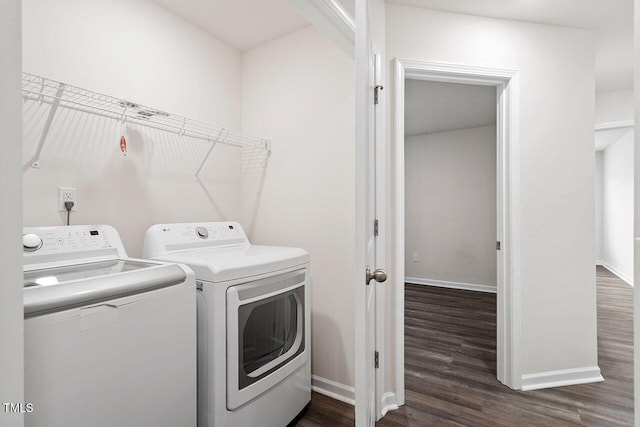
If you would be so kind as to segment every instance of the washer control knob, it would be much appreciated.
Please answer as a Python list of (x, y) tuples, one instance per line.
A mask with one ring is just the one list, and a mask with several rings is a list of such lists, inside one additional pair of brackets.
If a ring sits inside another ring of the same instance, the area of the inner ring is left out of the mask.
[(197, 227), (196, 230), (196, 235), (201, 238), (204, 239), (208, 238), (208, 230), (204, 227)]
[(42, 239), (38, 235), (34, 234), (23, 234), (23, 248), (25, 251), (32, 252), (37, 250), (41, 248), (43, 244)]

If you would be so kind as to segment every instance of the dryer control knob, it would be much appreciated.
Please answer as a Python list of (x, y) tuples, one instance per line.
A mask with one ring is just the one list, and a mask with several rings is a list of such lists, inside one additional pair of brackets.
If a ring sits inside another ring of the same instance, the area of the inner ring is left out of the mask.
[(208, 238), (208, 230), (204, 227), (197, 227), (196, 230), (196, 235), (201, 238), (204, 239)]
[(43, 244), (42, 239), (38, 235), (34, 234), (23, 234), (23, 249), (26, 251), (32, 252), (37, 250), (41, 248)]

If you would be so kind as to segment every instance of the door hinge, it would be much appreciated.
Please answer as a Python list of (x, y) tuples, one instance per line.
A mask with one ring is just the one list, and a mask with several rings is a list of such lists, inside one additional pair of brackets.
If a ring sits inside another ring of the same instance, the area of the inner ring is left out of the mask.
[(374, 221), (374, 237), (380, 236), (379, 235), (379, 221), (380, 220), (376, 219)]
[(501, 243), (502, 242), (498, 241), (496, 243), (496, 250), (501, 250)]
[(379, 102), (379, 91), (384, 89), (382, 85), (375, 85), (374, 88), (374, 103), (376, 106)]
[(374, 364), (376, 369), (380, 368), (379, 367), (379, 353), (380, 352), (376, 351), (374, 353)]

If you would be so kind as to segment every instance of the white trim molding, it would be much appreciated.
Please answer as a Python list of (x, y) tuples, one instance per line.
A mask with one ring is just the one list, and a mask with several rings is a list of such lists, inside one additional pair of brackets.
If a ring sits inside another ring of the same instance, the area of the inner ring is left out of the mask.
[(381, 417), (384, 417), (389, 411), (396, 410), (399, 408), (395, 393), (389, 392), (384, 392), (381, 399), (382, 404), (381, 411)]
[(634, 128), (634, 120), (623, 120), (621, 121), (610, 122), (606, 122), (600, 123), (595, 125), (595, 130), (598, 131), (617, 129), (626, 128)]
[(392, 149), (394, 154), (392, 222), (395, 249), (389, 264), (396, 266), (392, 281), (395, 288), (393, 325), (395, 337), (394, 341), (396, 398), (398, 405), (404, 404), (404, 299), (405, 261), (404, 186), (404, 103), (405, 79), (409, 79), (492, 86), (497, 89), (497, 241), (501, 242), (502, 249), (497, 252), (497, 380), (517, 391), (521, 388), (521, 374), (520, 370), (521, 348), (520, 232), (519, 193), (520, 186), (519, 135), (519, 71), (465, 65), (401, 59), (393, 59), (393, 76), (391, 121)]
[(522, 375), (522, 391), (528, 391), (540, 389), (564, 386), (600, 382), (605, 381), (598, 366), (578, 368), (529, 374)]
[(497, 289), (496, 286), (458, 282), (447, 281), (431, 279), (426, 279), (410, 277), (405, 277), (405, 283), (420, 285), (431, 286), (454, 289), (474, 291), (490, 293), (497, 293)]
[(289, 0), (307, 20), (308, 19), (312, 24), (330, 38), (351, 57), (354, 58), (355, 50), (355, 20), (337, 0)]
[(316, 392), (351, 405), (355, 405), (355, 388), (321, 377), (312, 374), (312, 390)]
[(633, 287), (634, 285), (634, 278), (624, 273), (612, 266), (604, 260), (600, 265), (608, 270), (619, 278), (624, 281), (629, 285)]

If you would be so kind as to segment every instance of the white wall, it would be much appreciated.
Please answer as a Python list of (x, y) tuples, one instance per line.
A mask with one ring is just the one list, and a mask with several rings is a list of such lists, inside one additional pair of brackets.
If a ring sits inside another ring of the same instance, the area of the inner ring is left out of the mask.
[[(634, 235), (635, 239), (634, 254), (634, 277), (640, 277), (640, 132), (634, 128)], [(640, 414), (640, 309), (634, 309), (634, 410), (635, 414)], [(635, 127), (640, 126), (640, 31), (634, 30), (634, 91), (633, 114)], [(634, 29), (640, 28), (640, 0), (634, 0)], [(640, 293), (636, 288), (634, 291), (634, 307), (640, 307)], [(640, 426), (640, 416), (636, 415), (634, 421), (634, 426)]]
[(596, 264), (604, 264), (603, 255), (603, 175), (603, 151), (595, 151), (595, 192), (594, 190), (595, 197), (595, 236), (596, 246), (595, 253)]
[(596, 112), (595, 123), (598, 124), (606, 123), (629, 120), (633, 120), (633, 88), (619, 90), (602, 92), (596, 93)]
[(253, 133), (269, 135), (273, 140), (273, 152), (266, 166), (247, 153), (243, 169), (243, 222), (254, 243), (299, 246), (309, 251), (311, 257), (312, 331), (312, 371), (314, 375), (349, 386), (354, 386), (353, 276), (354, 242), (354, 119), (354, 62), (343, 51), (313, 27), (308, 27), (249, 51), (243, 55), (242, 83), (243, 128)]
[(629, 283), (633, 283), (633, 215), (634, 209), (633, 198), (634, 190), (633, 186), (634, 162), (634, 131), (630, 128), (620, 139), (603, 151), (602, 157), (603, 195), (602, 213), (603, 225), (603, 257), (604, 265)]
[[(20, 165), (22, 132), (21, 123), (21, 9), (19, 0), (0, 1), (0, 77), (0, 141), (2, 152), (0, 159), (0, 231), (0, 269), (2, 276), (0, 283), (0, 403), (23, 403), (23, 325), (22, 250), (20, 246), (22, 232), (22, 189)], [(7, 427), (20, 427), (24, 425), (23, 415), (19, 413), (6, 413), (4, 407), (0, 407), (0, 425)]]
[[(416, 279), (455, 282), (496, 287), (496, 127), (491, 125), (460, 130), (405, 137), (405, 276)], [(414, 262), (413, 253), (419, 253), (419, 262)]]
[(520, 91), (518, 108), (519, 118), (520, 207), (521, 217), (517, 218), (522, 246), (520, 251), (521, 315), (521, 375), (576, 368), (589, 368), (597, 365), (596, 300), (594, 265), (595, 256), (593, 126), (595, 118), (594, 34), (589, 31), (439, 12), (388, 4), (386, 12), (387, 57), (448, 62), (519, 70)]
[[(240, 126), (240, 84), (241, 56), (239, 52), (150, 1), (144, 0), (24, 0), (23, 5), (24, 71), (150, 106), (171, 113), (234, 128)], [(72, 213), (71, 223), (108, 223), (118, 228), (130, 256), (140, 256), (144, 232), (149, 225), (161, 222), (236, 219), (240, 212), (240, 149), (218, 147), (201, 174), (202, 186), (193, 180), (193, 176), (208, 148), (204, 142), (134, 126), (126, 126), (129, 155), (124, 157), (118, 152), (122, 126), (114, 121), (60, 109), (42, 152), (40, 169), (27, 169), (24, 175), (24, 222), (26, 226), (63, 225), (64, 215), (57, 211), (57, 186), (77, 187), (77, 212)], [(29, 102), (25, 104), (24, 119), (25, 128), (23, 162), (27, 163), (34, 152), (49, 106)]]

